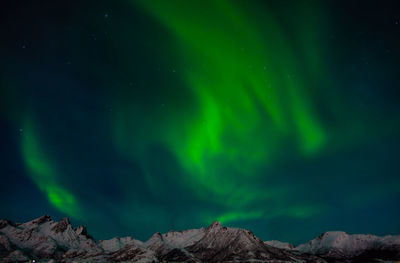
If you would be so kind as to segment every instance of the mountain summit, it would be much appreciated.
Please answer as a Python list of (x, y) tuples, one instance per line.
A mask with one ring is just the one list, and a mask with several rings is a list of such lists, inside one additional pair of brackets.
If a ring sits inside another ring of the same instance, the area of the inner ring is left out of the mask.
[(140, 241), (130, 237), (117, 237), (107, 240), (95, 241), (87, 232), (84, 226), (73, 228), (68, 218), (56, 222), (46, 215), (25, 223), (15, 223), (8, 220), (0, 220), (0, 262), (55, 262), (89, 262), (139, 262), (143, 263), (172, 262), (279, 262), (306, 262), (313, 263), (336, 262), (380, 262), (400, 259), (400, 236), (391, 236), (379, 237), (371, 235), (350, 235), (344, 232), (326, 232), (307, 243), (295, 247), (290, 244), (277, 241), (263, 241), (257, 237), (249, 230), (237, 228), (224, 227), (217, 221), (206, 228), (194, 229), (182, 231), (172, 231), (162, 234), (158, 232), (145, 242)]

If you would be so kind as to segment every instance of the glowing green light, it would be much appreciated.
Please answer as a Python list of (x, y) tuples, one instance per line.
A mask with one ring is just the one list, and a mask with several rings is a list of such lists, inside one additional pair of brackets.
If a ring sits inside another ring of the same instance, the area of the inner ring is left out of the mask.
[(223, 214), (217, 218), (218, 221), (223, 224), (228, 223), (233, 221), (244, 220), (260, 218), (263, 214), (263, 212), (261, 211), (239, 212), (241, 211), (237, 212), (233, 211), (235, 212), (230, 212)]
[(74, 218), (82, 218), (82, 211), (75, 198), (70, 192), (62, 187), (59, 183), (57, 173), (49, 159), (44, 152), (42, 148), (37, 135), (34, 130), (32, 120), (28, 119), (25, 123), (22, 144), (22, 151), (24, 160), (29, 174), (34, 182), (38, 185), (39, 189), (45, 193), (50, 203), (59, 210), (64, 213), (65, 213)]
[[(292, 152), (306, 159), (321, 150), (327, 144), (327, 136), (308, 95), (307, 77), (303, 76), (303, 67), (311, 69), (322, 67), (312, 45), (302, 48), (311, 62), (305, 66), (298, 59), (291, 44), (280, 26), (267, 11), (263, 15), (263, 19), (260, 25), (255, 23), (240, 1), (189, 1), (180, 0), (164, 1), (160, 0), (148, 1), (133, 1), (155, 18), (175, 37), (173, 44), (180, 55), (182, 67), (179, 71), (188, 89), (192, 92), (197, 109), (185, 118), (171, 121), (158, 129), (163, 131), (160, 139), (176, 157), (185, 172), (183, 181), (202, 199), (224, 206), (228, 211), (225, 215), (219, 216), (221, 220), (245, 219), (245, 213), (234, 209), (258, 202), (265, 201), (278, 202), (290, 191), (271, 185), (258, 185), (259, 169), (263, 168), (263, 181), (267, 182), (270, 175), (265, 169), (273, 165), (287, 146), (287, 140), (293, 141)], [(116, 138), (121, 150), (139, 155), (137, 145), (129, 144), (129, 112), (117, 115)], [(246, 216), (252, 218), (266, 214), (250, 212)], [(142, 145), (146, 147), (146, 141)]]

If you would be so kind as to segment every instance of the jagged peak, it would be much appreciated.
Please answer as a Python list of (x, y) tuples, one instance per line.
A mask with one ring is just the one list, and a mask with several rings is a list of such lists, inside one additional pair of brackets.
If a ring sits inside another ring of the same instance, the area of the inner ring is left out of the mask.
[(0, 229), (1, 229), (7, 226), (8, 225), (14, 226), (14, 228), (17, 224), (7, 219), (4, 219), (0, 220)]
[(61, 221), (56, 224), (56, 225), (51, 229), (57, 233), (64, 232), (68, 227), (69, 225), (70, 227), (70, 222), (68, 218), (66, 217), (64, 217)]
[(68, 217), (64, 217), (60, 222), (65, 222), (66, 224), (70, 224), (70, 221)]
[(43, 223), (52, 221), (51, 217), (48, 215), (44, 215), (42, 216), (41, 216), (31, 221), (34, 224), (43, 224)]
[(349, 236), (349, 234), (343, 231), (328, 231), (324, 232), (316, 238), (318, 239), (322, 239), (330, 237), (330, 238), (335, 237), (342, 237)]
[(80, 225), (82, 226), (79, 226), (76, 228), (74, 230), (77, 235), (81, 235), (86, 237), (90, 239), (94, 239), (93, 238), (92, 236), (88, 234), (86, 226)]
[(81, 226), (76, 227), (74, 230), (78, 235), (83, 234), (83, 235), (87, 234), (87, 231), (86, 226), (81, 225)]
[[(222, 262), (226, 259), (234, 257), (247, 262), (253, 261), (253, 259), (269, 261), (276, 258), (280, 262), (322, 262), (319, 257), (327, 256), (346, 259), (358, 256), (373, 249), (378, 249), (381, 256), (386, 257), (388, 252), (400, 253), (400, 236), (389, 236), (381, 237), (360, 234), (354, 235), (349, 235), (345, 232), (339, 231), (333, 231), (325, 232), (308, 244), (302, 244), (295, 248), (290, 244), (277, 241), (269, 241), (263, 242), (249, 230), (238, 228), (224, 227), (217, 221), (206, 228), (167, 232), (175, 234), (168, 236), (157, 231), (145, 244), (130, 237), (120, 238), (116, 237), (110, 240), (95, 242), (80, 236), (87, 234), (86, 227), (82, 226), (72, 228), (69, 219), (65, 218), (58, 222), (50, 221), (50, 216), (43, 216), (31, 221), (11, 227), (13, 223), (8, 220), (0, 220), (0, 225), (6, 225), (0, 231), (0, 246), (6, 249), (8, 255), (22, 251), (29, 253), (25, 261), (31, 258), (52, 256), (69, 258), (74, 257), (79, 261), (86, 262), (87, 257), (100, 257), (105, 262), (112, 260), (130, 260), (136, 262), (140, 259), (149, 259), (148, 263), (160, 259), (173, 259), (172, 261), (188, 262), (189, 258), (196, 262), (206, 262), (215, 261)], [(395, 260), (400, 257), (396, 253)], [(7, 262), (16, 262), (14, 259)]]
[(207, 229), (211, 229), (220, 228), (222, 227), (221, 223), (218, 221), (216, 221), (212, 223)]
[(162, 240), (163, 238), (161, 233), (159, 232), (154, 233), (152, 236), (151, 236), (147, 242), (152, 241), (158, 240)]

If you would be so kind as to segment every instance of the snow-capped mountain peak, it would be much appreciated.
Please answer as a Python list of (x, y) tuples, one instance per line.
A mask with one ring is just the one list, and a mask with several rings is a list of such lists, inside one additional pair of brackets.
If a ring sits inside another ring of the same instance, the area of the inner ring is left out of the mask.
[(325, 263), (333, 258), (337, 261), (382, 262), (379, 260), (400, 260), (400, 236), (391, 236), (379, 237), (371, 235), (350, 235), (341, 231), (326, 232), (307, 243), (294, 248), (290, 244), (277, 241), (262, 241), (249, 230), (222, 226), (219, 222), (215, 222), (206, 228), (192, 229), (181, 231), (172, 231), (162, 234), (158, 232), (144, 243), (131, 237), (117, 237), (107, 240), (101, 240), (97, 242), (88, 234), (84, 226), (73, 228), (67, 217), (58, 222), (53, 221), (49, 216), (43, 216), (31, 221), (21, 224), (6, 220), (0, 220), (0, 262), (27, 262), (33, 259), (47, 262), (51, 259), (67, 263), (114, 262), (140, 262), (144, 263), (171, 262), (296, 262)]
[(213, 222), (207, 229), (209, 230), (212, 229), (218, 229), (222, 227), (221, 223), (218, 221)]
[(326, 255), (332, 257), (354, 257), (362, 254), (364, 251), (378, 249), (397, 249), (392, 246), (396, 246), (400, 245), (400, 237), (391, 237), (393, 236), (380, 237), (369, 234), (357, 234), (349, 235), (348, 233), (341, 231), (328, 231), (330, 232), (325, 232), (316, 238), (308, 242), (309, 243), (299, 245), (294, 249), (304, 253), (308, 253), (316, 255)]

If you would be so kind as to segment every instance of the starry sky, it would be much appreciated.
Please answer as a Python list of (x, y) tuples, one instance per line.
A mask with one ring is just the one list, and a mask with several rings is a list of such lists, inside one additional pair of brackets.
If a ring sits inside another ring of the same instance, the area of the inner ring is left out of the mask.
[(144, 241), (157, 231), (163, 232), (206, 226), (216, 220), (227, 226), (247, 228), (263, 239), (277, 239), (298, 244), (329, 230), (342, 230), (351, 233), (400, 234), (400, 102), (400, 3), (396, 1), (319, 1), (315, 0), (285, 1), (193, 0), (47, 1), (7, 0), (0, 3), (0, 139), (0, 217), (23, 222), (47, 213), (57, 220), (67, 215), (75, 225), (84, 224), (96, 239), (130, 235)]

